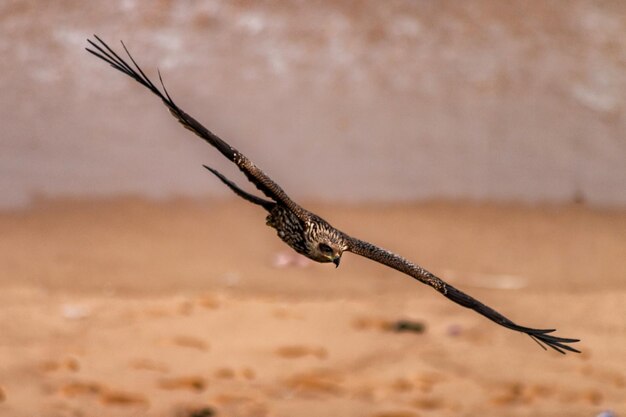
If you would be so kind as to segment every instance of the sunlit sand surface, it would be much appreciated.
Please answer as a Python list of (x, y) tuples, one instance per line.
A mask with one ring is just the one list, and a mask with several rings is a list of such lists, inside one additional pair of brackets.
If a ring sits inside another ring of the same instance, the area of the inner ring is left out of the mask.
[[(394, 250), (446, 277), (458, 286), (523, 325), (557, 327), (561, 336), (581, 338), (581, 355), (544, 352), (526, 336), (503, 329), (402, 275), (348, 253), (338, 269), (324, 265), (275, 261), (285, 248), (264, 223), (263, 212), (238, 202), (186, 201), (156, 203), (135, 199), (93, 202), (41, 202), (29, 210), (0, 213), (0, 416), (306, 416), (403, 417), (476, 415), (489, 416), (594, 416), (606, 409), (626, 414), (626, 356), (623, 349), (626, 336), (626, 213), (573, 206), (537, 207), (444, 203), (386, 206), (338, 206), (311, 204), (311, 208), (345, 231)], [(395, 332), (390, 324), (402, 318), (424, 325), (421, 332)]]

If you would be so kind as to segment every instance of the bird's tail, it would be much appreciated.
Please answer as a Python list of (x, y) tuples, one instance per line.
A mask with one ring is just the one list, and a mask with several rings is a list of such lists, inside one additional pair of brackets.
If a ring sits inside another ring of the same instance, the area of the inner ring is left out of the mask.
[(202, 165), (217, 177), (234, 192), (240, 197), (250, 202), (261, 206), (267, 210), (268, 212), (272, 210), (276, 204), (275, 202), (263, 199), (257, 196), (251, 194), (241, 189), (235, 184), (218, 171), (206, 165)]

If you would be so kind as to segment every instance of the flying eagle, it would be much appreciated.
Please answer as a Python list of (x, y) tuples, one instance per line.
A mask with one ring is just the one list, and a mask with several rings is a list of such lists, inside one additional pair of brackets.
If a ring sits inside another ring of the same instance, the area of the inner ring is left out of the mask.
[(244, 191), (219, 172), (208, 166), (204, 166), (240, 197), (265, 209), (268, 213), (266, 220), (267, 225), (275, 229), (279, 238), (297, 252), (315, 261), (323, 263), (334, 263), (337, 268), (344, 252), (351, 252), (378, 262), (408, 275), (422, 283), (430, 286), (447, 298), (462, 306), (473, 310), (500, 325), (515, 331), (527, 334), (543, 348), (549, 347), (563, 354), (567, 351), (581, 353), (569, 344), (580, 341), (578, 339), (564, 338), (551, 335), (556, 329), (538, 329), (520, 326), (484, 304), (447, 283), (430, 272), (394, 253), (353, 237), (335, 228), (322, 218), (298, 205), (288, 196), (284, 190), (244, 155), (213, 133), (176, 105), (166, 89), (160, 73), (158, 73), (161, 89), (154, 84), (137, 64), (122, 41), (122, 46), (132, 65), (120, 56), (95, 34), (95, 41), (88, 40), (90, 46), (86, 50), (135, 80), (160, 98), (175, 118), (185, 127), (213, 146), (240, 169), (251, 183), (267, 197), (262, 198)]

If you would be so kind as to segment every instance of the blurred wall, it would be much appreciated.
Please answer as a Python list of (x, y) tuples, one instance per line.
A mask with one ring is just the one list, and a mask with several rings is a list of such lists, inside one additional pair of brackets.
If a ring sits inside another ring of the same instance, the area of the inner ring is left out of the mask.
[(227, 195), (227, 190), (200, 167), (202, 162), (212, 165), (242, 184), (247, 181), (216, 152), (179, 126), (152, 94), (84, 52), (85, 39), (95, 32), (117, 47), (122, 38), (150, 75), (158, 65), (173, 96), (181, 106), (252, 159), (297, 198), (343, 201), (386, 201), (440, 198), (563, 202), (577, 199), (603, 205), (626, 205), (626, 1), (563, 0), (559, 1), (355, 1), (155, 1), (3, 0), (0, 5), (0, 207), (23, 205), (35, 197), (87, 197), (138, 194), (153, 197)]

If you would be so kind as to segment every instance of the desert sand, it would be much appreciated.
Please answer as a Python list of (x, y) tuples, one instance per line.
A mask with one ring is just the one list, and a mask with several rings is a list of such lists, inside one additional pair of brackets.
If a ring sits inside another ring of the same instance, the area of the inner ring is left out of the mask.
[[(626, 212), (580, 206), (528, 206), (441, 202), (399, 205), (307, 205), (342, 230), (405, 255), (523, 325), (558, 328), (558, 335), (580, 338), (581, 354), (562, 355), (541, 349), (528, 337), (500, 327), (403, 275), (348, 253), (339, 268), (301, 261), (264, 224), (264, 213), (239, 201), (182, 200), (161, 202), (127, 198), (99, 201), (40, 201), (31, 208), (0, 213), (0, 416), (292, 416), (395, 417), (436, 416), (594, 416), (607, 409), (626, 416)], [(391, 325), (402, 318), (423, 324), (423, 332), (394, 332)]]

